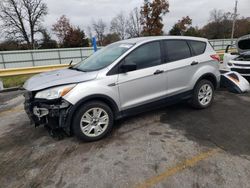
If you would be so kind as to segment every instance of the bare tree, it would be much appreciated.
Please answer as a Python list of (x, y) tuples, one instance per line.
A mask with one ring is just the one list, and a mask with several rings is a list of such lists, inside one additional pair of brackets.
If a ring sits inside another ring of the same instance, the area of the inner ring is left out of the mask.
[(56, 35), (59, 40), (59, 43), (62, 45), (66, 36), (68, 35), (68, 33), (72, 28), (71, 23), (70, 25), (70, 20), (64, 15), (63, 14), (52, 27), (52, 30)]
[(141, 15), (138, 9), (139, 8), (135, 8), (130, 12), (129, 17), (129, 19), (127, 21), (127, 27), (126, 32), (129, 38), (138, 37), (142, 36), (141, 35), (142, 30), (141, 19)]
[(103, 42), (105, 30), (107, 26), (103, 21), (104, 20), (100, 19), (96, 22), (97, 21), (93, 21), (92, 25), (93, 27), (93, 31), (94, 29), (97, 39), (98, 43), (101, 47), (103, 44)]
[(222, 10), (214, 9), (211, 11), (210, 12), (210, 17), (209, 21), (212, 22), (217, 22), (217, 23), (222, 21), (224, 16), (224, 14)]
[(123, 40), (126, 36), (126, 32), (127, 22), (126, 18), (123, 12), (122, 12), (117, 15), (117, 16), (113, 18), (111, 22), (111, 26), (110, 31), (117, 34), (119, 37), (119, 38)]
[(2, 20), (3, 24), (2, 26), (7, 38), (11, 38), (15, 40), (24, 41), (26, 42), (29, 47), (30, 48), (34, 48), (35, 42), (36, 44), (35, 37), (36, 34), (41, 32), (42, 24), (41, 24), (45, 15), (47, 14), (47, 5), (40, 0), (1, 0), (0, 5), (0, 19)]
[(210, 13), (210, 18), (209, 23), (204, 26), (202, 30), (204, 37), (209, 38), (215, 39), (222, 38), (230, 38), (232, 32), (233, 14), (229, 12), (225, 12), (221, 10), (213, 9)]

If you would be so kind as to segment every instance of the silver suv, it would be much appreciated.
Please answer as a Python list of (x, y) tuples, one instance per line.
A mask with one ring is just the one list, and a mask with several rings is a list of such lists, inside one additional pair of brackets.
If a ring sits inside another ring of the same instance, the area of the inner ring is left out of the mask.
[(80, 139), (87, 141), (94, 141), (102, 138), (110, 132), (113, 126), (115, 120), (126, 116), (144, 111), (155, 107), (159, 107), (180, 100), (187, 100), (191, 103), (193, 107), (201, 109), (209, 107), (213, 101), (214, 91), (219, 85), (220, 78), (219, 65), (219, 58), (209, 43), (207, 39), (190, 37), (170, 36), (164, 36), (162, 37), (151, 37), (137, 38), (120, 41), (103, 48), (88, 58), (77, 64), (65, 69), (43, 73), (32, 77), (24, 85), (25, 91), (25, 109), (31, 120), (37, 125), (45, 125), (52, 130), (61, 129), (70, 135), (73, 134)]

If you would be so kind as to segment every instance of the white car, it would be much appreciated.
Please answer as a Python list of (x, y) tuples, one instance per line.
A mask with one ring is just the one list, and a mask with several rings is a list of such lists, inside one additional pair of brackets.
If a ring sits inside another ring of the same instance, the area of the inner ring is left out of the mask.
[(238, 72), (240, 74), (245, 77), (250, 77), (250, 34), (249, 34), (238, 39), (236, 43), (237, 52), (229, 52), (230, 44), (227, 48), (224, 55), (224, 61), (223, 59), (222, 69), (226, 69), (225, 70)]

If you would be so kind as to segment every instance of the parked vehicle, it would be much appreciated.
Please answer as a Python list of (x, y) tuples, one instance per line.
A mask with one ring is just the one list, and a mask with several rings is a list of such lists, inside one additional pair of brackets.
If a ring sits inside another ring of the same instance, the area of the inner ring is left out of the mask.
[(115, 120), (129, 115), (138, 113), (152, 108), (161, 106), (179, 100), (189, 100), (193, 107), (201, 109), (209, 107), (213, 100), (214, 94), (214, 90), (218, 87), (220, 79), (219, 64), (219, 58), (209, 43), (207, 39), (191, 37), (169, 36), (161, 37), (147, 37), (130, 39), (117, 42), (110, 45), (100, 50), (88, 58), (77, 64), (65, 69), (43, 73), (32, 77), (23, 85), (26, 90), (25, 99), (25, 108), (27, 113), (31, 119), (37, 125), (45, 124), (53, 129), (62, 129), (69, 134), (73, 134), (80, 139), (87, 141), (94, 141), (102, 138), (110, 132), (113, 126)]
[(250, 76), (250, 35), (247, 35), (242, 37), (237, 40), (236, 45), (237, 52), (229, 52), (229, 49), (233, 46), (229, 45), (227, 48), (224, 55), (223, 65), (223, 69), (231, 71), (234, 71), (239, 73), (243, 76), (248, 77)]

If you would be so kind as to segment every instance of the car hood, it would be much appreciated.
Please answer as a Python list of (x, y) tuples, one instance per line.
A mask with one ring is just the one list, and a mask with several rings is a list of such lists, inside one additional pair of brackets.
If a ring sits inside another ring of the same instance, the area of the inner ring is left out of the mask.
[(236, 44), (238, 52), (241, 53), (245, 52), (250, 51), (250, 35), (246, 35), (241, 37), (237, 40)]
[(60, 69), (62, 70), (51, 71), (39, 74), (32, 77), (26, 81), (23, 87), (25, 89), (29, 91), (35, 91), (44, 89), (49, 88), (55, 86), (63, 85), (65, 84), (78, 83), (95, 79), (97, 77), (98, 71), (90, 72), (83, 72), (70, 69)]

